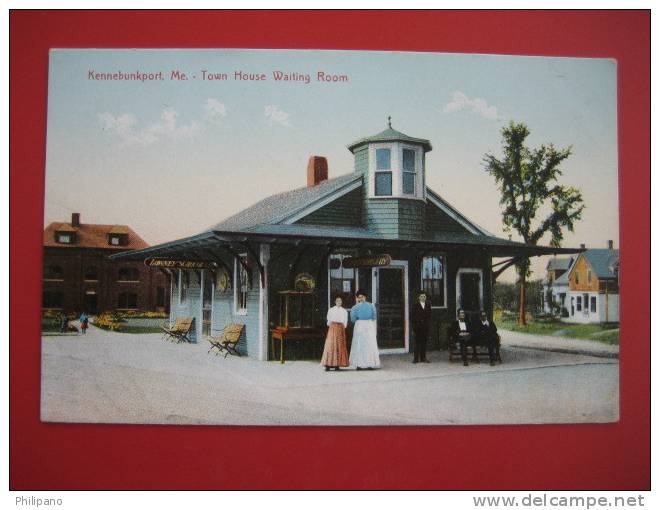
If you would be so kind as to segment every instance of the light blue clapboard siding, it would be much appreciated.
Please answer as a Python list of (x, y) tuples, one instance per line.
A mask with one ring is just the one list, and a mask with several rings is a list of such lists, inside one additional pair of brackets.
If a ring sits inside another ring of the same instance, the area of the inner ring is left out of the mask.
[[(253, 279), (252, 286), (248, 293), (247, 315), (234, 313), (234, 292), (232, 288), (223, 293), (216, 290), (214, 295), (211, 326), (213, 335), (217, 335), (227, 324), (245, 324), (245, 331), (238, 345), (239, 352), (255, 357), (258, 355), (259, 329), (259, 272), (255, 267), (252, 274)], [(171, 318), (173, 322), (180, 317), (194, 317), (195, 322), (191, 336), (192, 341), (198, 342), (204, 339), (199, 339), (196, 334), (198, 323), (201, 319), (201, 295), (198, 277), (195, 273), (190, 272), (190, 285), (188, 289), (186, 302), (179, 304), (178, 290), (175, 286), (171, 301)], [(228, 258), (224, 261), (230, 268), (234, 267), (233, 262)]]

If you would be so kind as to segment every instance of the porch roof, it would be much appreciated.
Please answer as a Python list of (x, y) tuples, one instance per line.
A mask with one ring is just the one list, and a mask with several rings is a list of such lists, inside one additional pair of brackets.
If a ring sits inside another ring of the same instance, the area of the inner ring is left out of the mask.
[(142, 249), (119, 253), (111, 256), (112, 259), (132, 260), (143, 260), (150, 257), (189, 258), (201, 260), (214, 258), (213, 248), (238, 246), (259, 243), (284, 245), (299, 244), (309, 244), (323, 246), (351, 247), (362, 246), (375, 248), (394, 247), (446, 250), (472, 248), (486, 251), (494, 257), (526, 257), (555, 254), (579, 253), (581, 248), (561, 248), (545, 246), (535, 246), (484, 235), (463, 234), (450, 232), (435, 232), (421, 238), (404, 239), (379, 233), (365, 228), (355, 227), (331, 227), (315, 225), (260, 224), (240, 232), (215, 230)]

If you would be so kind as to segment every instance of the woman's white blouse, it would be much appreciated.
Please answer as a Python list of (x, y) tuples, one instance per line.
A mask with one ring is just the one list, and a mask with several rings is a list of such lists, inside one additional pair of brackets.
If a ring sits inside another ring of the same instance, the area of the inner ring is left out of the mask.
[(342, 307), (333, 306), (328, 310), (327, 317), (327, 325), (329, 326), (331, 322), (342, 323), (346, 328), (348, 320), (348, 315), (347, 310)]

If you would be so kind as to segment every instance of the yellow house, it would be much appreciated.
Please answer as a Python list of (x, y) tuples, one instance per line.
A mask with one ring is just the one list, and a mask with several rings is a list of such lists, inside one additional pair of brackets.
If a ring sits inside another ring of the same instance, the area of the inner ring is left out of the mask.
[[(564, 305), (568, 312), (568, 317), (563, 317), (566, 322), (584, 323), (619, 322), (619, 250), (613, 249), (613, 241), (608, 241), (608, 249), (589, 249), (579, 254), (570, 268), (562, 277), (567, 277), (568, 289)], [(561, 277), (554, 282), (561, 283)]]

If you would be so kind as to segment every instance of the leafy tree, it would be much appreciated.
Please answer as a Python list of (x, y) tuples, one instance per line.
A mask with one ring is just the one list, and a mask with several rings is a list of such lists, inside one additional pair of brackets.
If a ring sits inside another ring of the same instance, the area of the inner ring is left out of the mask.
[[(530, 131), (524, 123), (512, 122), (501, 130), (503, 158), (498, 158), (491, 154), (485, 154), (483, 160), (486, 171), (494, 177), (501, 194), (502, 217), (506, 232), (513, 230), (522, 237), (525, 243), (536, 245), (544, 235), (551, 234), (550, 245), (559, 247), (563, 239), (563, 228), (573, 231), (575, 222), (580, 219), (584, 207), (581, 193), (577, 188), (562, 186), (557, 182), (562, 173), (559, 165), (570, 156), (572, 148), (557, 149), (551, 143), (532, 150), (524, 145)], [(529, 258), (515, 258), (506, 267), (515, 264), (519, 279), (519, 323), (525, 325), (526, 280), (530, 273)], [(544, 218), (538, 221), (536, 217), (539, 210), (544, 205), (550, 206), (550, 213)]]

